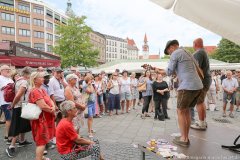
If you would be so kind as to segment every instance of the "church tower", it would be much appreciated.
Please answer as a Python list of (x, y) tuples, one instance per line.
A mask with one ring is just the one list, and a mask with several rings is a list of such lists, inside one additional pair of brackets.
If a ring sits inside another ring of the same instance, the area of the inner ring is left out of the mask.
[(143, 58), (144, 59), (148, 59), (149, 57), (149, 49), (147, 37), (146, 33), (145, 32), (144, 41), (144, 45), (142, 46)]
[(70, 17), (75, 15), (72, 9), (72, 5), (71, 0), (68, 0), (67, 4), (67, 8), (65, 14)]

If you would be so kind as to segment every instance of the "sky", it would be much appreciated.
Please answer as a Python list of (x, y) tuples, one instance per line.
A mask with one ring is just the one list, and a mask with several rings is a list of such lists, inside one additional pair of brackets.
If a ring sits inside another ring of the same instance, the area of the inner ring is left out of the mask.
[[(150, 54), (159, 54), (159, 50), (162, 56), (163, 55), (163, 51), (167, 41), (173, 39), (177, 39), (181, 46), (192, 46), (193, 40), (199, 37), (202, 37), (204, 41), (204, 45), (216, 45), (220, 42), (221, 37), (181, 17), (176, 15), (170, 10), (166, 10), (157, 5), (149, 0), (71, 0), (72, 4), (72, 8), (76, 15), (81, 16), (83, 15), (88, 16), (86, 22), (92, 29), (101, 33), (119, 37), (124, 38), (128, 37), (135, 40), (137, 46), (140, 50), (140, 55), (142, 50), (143, 41), (145, 33), (147, 34), (149, 49)], [(67, 0), (42, 0), (46, 3), (54, 7), (65, 12), (67, 4)]]

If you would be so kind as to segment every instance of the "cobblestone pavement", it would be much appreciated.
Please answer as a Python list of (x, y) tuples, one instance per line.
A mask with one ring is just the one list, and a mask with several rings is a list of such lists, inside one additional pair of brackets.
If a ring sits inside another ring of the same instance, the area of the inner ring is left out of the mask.
[[(167, 139), (171, 138), (170, 134), (179, 132), (178, 129), (176, 111), (175, 107), (176, 105), (176, 99), (172, 97), (169, 101), (169, 108), (168, 112), (171, 119), (163, 122), (153, 120), (153, 113), (150, 113), (152, 117), (144, 120), (140, 118), (141, 110), (141, 106), (138, 106), (136, 110), (132, 110), (130, 113), (116, 116), (116, 115), (111, 116), (113, 117), (105, 116), (101, 118), (94, 119), (94, 128), (96, 132), (95, 136), (100, 140), (101, 148), (104, 156), (106, 160), (136, 160), (140, 159), (140, 153), (139, 149), (135, 148), (133, 144), (143, 143), (152, 138), (163, 138), (168, 137)], [(213, 118), (221, 118), (222, 113), (221, 110), (221, 103), (219, 100), (217, 105), (220, 111), (212, 112), (208, 111), (207, 116), (207, 120), (210, 128), (205, 132), (212, 132), (210, 126), (215, 126), (219, 128), (223, 127), (223, 129), (230, 129), (236, 131), (239, 135), (240, 131), (240, 112), (234, 112), (235, 117), (234, 119), (227, 117), (227, 119), (231, 121), (231, 124), (225, 124), (213, 121)], [(35, 153), (35, 146), (31, 145), (26, 147), (17, 149), (17, 156), (11, 160), (33, 160)], [(5, 150), (7, 146), (3, 140), (3, 135), (4, 125), (0, 125), (0, 146), (0, 160), (10, 159), (6, 156)], [(60, 159), (55, 148), (49, 151), (47, 157), (51, 158), (54, 160)], [(86, 126), (81, 129), (81, 135), (87, 138), (87, 128)], [(235, 135), (232, 137), (230, 137), (230, 141), (229, 145), (232, 145), (233, 140), (236, 136)], [(189, 137), (194, 140), (199, 137), (193, 134)], [(28, 133), (26, 137), (31, 141), (31, 133)], [(146, 159), (152, 160), (154, 158), (148, 155), (147, 155)], [(225, 137), (225, 136), (218, 133), (220, 137)], [(213, 142), (217, 144), (222, 142), (220, 139), (220, 142)], [(206, 142), (209, 140), (206, 138)], [(84, 159), (90, 159), (89, 157)]]

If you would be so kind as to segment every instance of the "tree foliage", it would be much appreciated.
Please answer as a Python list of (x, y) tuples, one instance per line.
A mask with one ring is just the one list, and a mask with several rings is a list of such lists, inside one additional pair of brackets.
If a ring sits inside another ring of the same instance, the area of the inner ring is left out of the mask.
[(240, 63), (240, 46), (224, 38), (223, 37), (218, 45), (218, 48), (215, 53), (214, 53), (212, 57), (215, 59), (227, 62), (234, 63)]
[(72, 16), (74, 17), (69, 18), (67, 22), (67, 25), (61, 25), (57, 26), (56, 31), (56, 33), (60, 35), (60, 37), (57, 41), (57, 45), (53, 48), (54, 53), (60, 55), (62, 62), (62, 67), (79, 66), (89, 67), (94, 66), (97, 64), (97, 60), (99, 52), (98, 50), (94, 50), (92, 43), (91, 45), (89, 34), (92, 30), (90, 27), (85, 24), (85, 21), (86, 17), (80, 17)]

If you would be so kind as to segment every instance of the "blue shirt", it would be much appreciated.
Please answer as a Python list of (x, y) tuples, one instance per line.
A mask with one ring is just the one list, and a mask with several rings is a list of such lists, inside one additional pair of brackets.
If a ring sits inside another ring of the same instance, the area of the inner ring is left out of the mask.
[(50, 85), (46, 85), (44, 84), (40, 87), (45, 90), (49, 96), (53, 95), (53, 91), (52, 90), (49, 86)]
[(167, 70), (166, 71), (167, 75), (169, 76), (175, 73), (176, 73), (179, 80), (179, 85), (178, 90), (199, 90), (203, 88), (203, 85), (201, 80), (199, 77), (193, 61), (193, 56), (186, 53), (182, 48), (179, 48), (176, 50), (171, 54), (170, 59)]
[[(149, 78), (146, 82), (147, 86), (146, 84), (146, 91), (143, 91), (142, 94), (143, 97), (148, 96), (152, 96), (153, 92), (152, 88), (153, 80), (152, 82)], [(145, 79), (143, 78), (141, 80), (143, 83)]]

